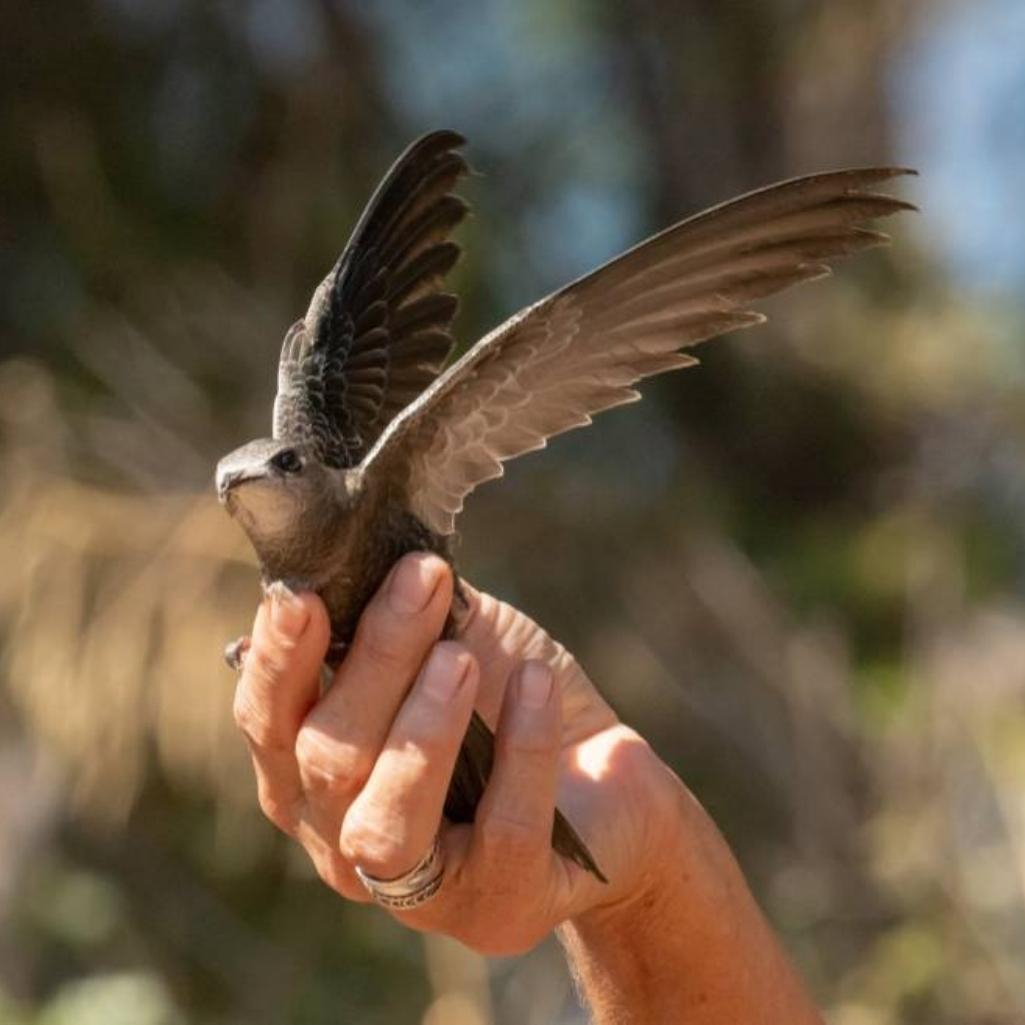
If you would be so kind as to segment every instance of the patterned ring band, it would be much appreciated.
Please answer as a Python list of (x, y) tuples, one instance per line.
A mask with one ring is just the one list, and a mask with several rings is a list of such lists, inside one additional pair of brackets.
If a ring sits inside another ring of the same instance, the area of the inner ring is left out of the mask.
[(431, 899), (439, 890), (444, 874), (444, 866), (439, 837), (436, 835), (429, 851), (412, 869), (396, 878), (385, 880), (370, 875), (356, 865), (355, 872), (373, 899), (379, 904), (390, 909), (407, 910), (421, 905)]

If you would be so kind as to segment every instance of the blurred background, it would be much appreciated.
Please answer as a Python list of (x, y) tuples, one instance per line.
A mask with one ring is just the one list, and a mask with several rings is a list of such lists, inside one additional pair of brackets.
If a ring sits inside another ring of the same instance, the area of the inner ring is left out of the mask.
[(646, 401), (559, 441), (474, 496), (462, 521), (461, 564), (469, 579), (524, 607), (575, 652), (624, 717), (644, 732), (712, 812), (736, 850), (755, 891), (835, 1025), (1020, 1025), (1025, 1016), (1025, 7), (1017, 0), (521, 0), (376, 0), (65, 0), (59, 5), (0, 3), (0, 481), (0, 1021), (7, 1025), (253, 1025), (421, 1022), (425, 1025), (567, 1025), (584, 1021), (554, 941), (523, 958), (487, 963), (446, 942), (409, 935), (376, 910), (346, 905), (318, 884), (301, 856), (258, 815), (244, 748), (229, 719), (234, 677), (221, 663), (222, 644), (247, 628), (259, 593), (253, 558), (210, 488), (216, 458), (267, 427), (279, 341), (338, 252), (378, 176), (413, 136), (440, 126), (464, 131), (479, 176), (464, 187), (477, 215), (462, 232), (460, 337), (466, 344), (513, 311), (685, 213), (779, 178), (847, 164), (903, 162), (923, 173), (900, 187), (924, 212), (888, 222), (896, 243), (767, 305), (771, 324), (705, 346), (702, 367), (649, 384)]

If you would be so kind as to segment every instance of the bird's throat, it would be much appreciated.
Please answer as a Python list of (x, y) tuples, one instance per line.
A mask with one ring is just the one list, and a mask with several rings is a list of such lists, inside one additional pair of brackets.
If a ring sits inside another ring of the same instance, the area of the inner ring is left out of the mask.
[(256, 486), (243, 488), (228, 505), (229, 511), (237, 520), (248, 536), (259, 558), (264, 577), (268, 579), (305, 580), (312, 584), (321, 579), (338, 560), (338, 550), (345, 542), (345, 520), (336, 504), (311, 502), (307, 496), (286, 494), (277, 489)]

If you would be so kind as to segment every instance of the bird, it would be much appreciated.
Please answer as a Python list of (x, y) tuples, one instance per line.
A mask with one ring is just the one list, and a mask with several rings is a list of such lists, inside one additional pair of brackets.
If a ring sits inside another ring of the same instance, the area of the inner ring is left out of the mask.
[[(451, 237), (470, 209), (453, 191), (470, 170), (461, 133), (440, 129), (418, 139), (400, 155), (377, 187), (337, 261), (315, 291), (305, 315), (286, 332), (281, 350), (270, 437), (251, 441), (224, 457), (216, 467), (216, 493), (256, 549), (264, 588), (280, 582), (294, 590), (313, 590), (325, 601), (332, 629), (326, 664), (337, 667), (354, 636), (359, 616), (396, 561), (408, 551), (434, 551), (452, 566), (456, 588), (444, 636), (457, 637), (462, 591), (451, 553), (455, 524), (466, 497), (480, 484), (503, 475), (503, 462), (544, 447), (552, 436), (589, 424), (596, 413), (639, 399), (635, 385), (645, 377), (697, 364), (690, 348), (715, 336), (764, 322), (753, 301), (831, 272), (828, 261), (889, 242), (888, 236), (864, 225), (915, 205), (875, 190), (878, 184), (915, 171), (902, 167), (866, 167), (817, 173), (769, 185), (682, 220), (505, 320), (450, 364), (458, 299), (444, 284), (462, 250)], [(493, 764), (493, 734), (474, 711), (448, 790), (444, 815), (453, 822), (471, 822)], [(568, 820), (556, 809), (552, 832), (552, 848), (603, 882), (607, 878)], [(225, 650), (235, 668), (245, 655), (245, 637)]]

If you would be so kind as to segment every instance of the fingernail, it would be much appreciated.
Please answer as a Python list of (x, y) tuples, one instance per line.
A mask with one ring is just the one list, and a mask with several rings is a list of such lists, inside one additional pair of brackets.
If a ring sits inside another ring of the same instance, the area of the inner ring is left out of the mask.
[(543, 664), (535, 661), (530, 661), (524, 664), (520, 672), (519, 683), (519, 696), (521, 704), (528, 709), (536, 710), (544, 707), (549, 698), (552, 684), (552, 674), (549, 668)]
[(279, 633), (288, 638), (296, 638), (303, 632), (309, 617), (309, 611), (303, 602), (281, 581), (276, 581), (268, 587), (267, 592), (271, 600), (271, 621), (274, 627)]
[(441, 559), (427, 555), (405, 556), (393, 572), (388, 588), (388, 602), (391, 610), (401, 615), (410, 615), (420, 612), (427, 606), (437, 587), (442, 569)]
[(467, 677), (471, 667), (471, 659), (464, 653), (458, 653), (445, 646), (436, 646), (432, 652), (424, 669), (422, 683), (424, 691), (435, 700), (445, 703), (451, 701)]

